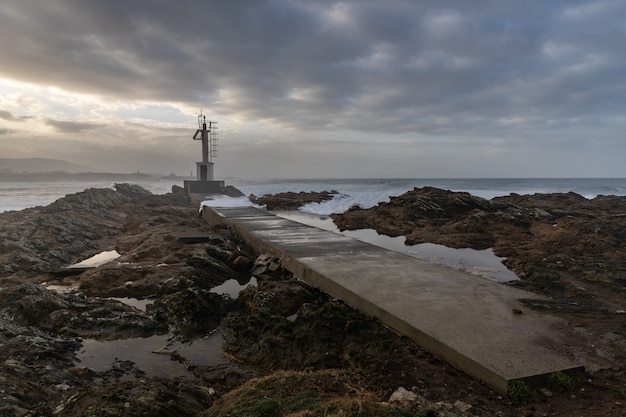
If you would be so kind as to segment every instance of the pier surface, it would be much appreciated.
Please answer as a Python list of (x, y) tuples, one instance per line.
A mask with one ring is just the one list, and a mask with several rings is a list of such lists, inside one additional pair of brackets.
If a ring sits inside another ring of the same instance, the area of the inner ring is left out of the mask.
[(226, 208), (203, 207), (203, 216), (208, 222), (228, 224), (255, 249), (281, 258), (284, 266), (302, 280), (325, 291), (367, 314), (372, 315), (394, 330), (413, 339), (418, 344), (459, 369), (485, 382), (502, 394), (507, 394), (509, 382), (515, 380), (531, 381), (556, 371), (568, 371), (582, 368), (565, 350), (567, 343), (562, 331), (565, 325), (561, 320), (525, 309), (519, 299), (540, 299), (538, 295), (495, 282), (444, 266), (432, 264), (410, 256), (388, 250), (335, 233), (295, 222), (252, 207)]

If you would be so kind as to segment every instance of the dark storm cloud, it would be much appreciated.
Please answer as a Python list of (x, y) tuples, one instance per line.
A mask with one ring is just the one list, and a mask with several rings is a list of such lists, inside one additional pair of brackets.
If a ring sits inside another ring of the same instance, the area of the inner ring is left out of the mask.
[(571, 0), (506, 2), (495, 0), (430, 2), (357, 0), (353, 1), (257, 0), (220, 2), (152, 0), (110, 0), (106, 1), (54, 0), (47, 1), (4, 1), (0, 13), (0, 76), (55, 85), (74, 91), (88, 92), (129, 99), (182, 102), (197, 107), (210, 106), (218, 112), (242, 115), (251, 120), (262, 119), (297, 128), (343, 129), (370, 132), (420, 133), (426, 135), (481, 135), (499, 137), (519, 130), (543, 128), (565, 134), (587, 122), (596, 127), (624, 113), (626, 85), (623, 78), (626, 56), (622, 43), (626, 30), (626, 3), (613, 0), (581, 1)]
[(58, 131), (64, 133), (77, 133), (97, 128), (99, 125), (91, 123), (76, 122), (70, 121), (63, 121), (50, 119), (46, 119), (45, 122), (48, 125), (54, 128)]

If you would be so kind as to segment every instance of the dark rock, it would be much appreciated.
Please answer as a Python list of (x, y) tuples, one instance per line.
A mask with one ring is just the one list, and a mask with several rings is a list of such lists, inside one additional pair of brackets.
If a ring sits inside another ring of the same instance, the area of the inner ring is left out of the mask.
[(213, 401), (210, 391), (207, 387), (183, 381), (172, 381), (152, 379), (148, 380), (135, 379), (131, 381), (117, 382), (109, 382), (102, 384), (95, 384), (82, 388), (80, 392), (72, 396), (57, 408), (55, 414), (61, 416), (83, 416), (96, 413), (100, 416), (153, 416), (174, 417), (195, 416), (209, 407)]
[(123, 221), (127, 216), (124, 205), (149, 197), (151, 193), (139, 186), (126, 184), (116, 184), (116, 190), (104, 189), (90, 189), (64, 197), (45, 207), (39, 207), (16, 212), (0, 213), (0, 241), (4, 242), (0, 248), (0, 277), (9, 275), (26, 277), (61, 268), (98, 252), (97, 241), (114, 235), (122, 230)]
[(224, 350), (236, 358), (266, 369), (298, 369), (355, 366), (368, 368), (377, 362), (372, 356), (389, 349), (388, 331), (373, 319), (364, 316), (357, 311), (338, 301), (329, 300), (321, 293), (297, 281), (268, 281), (259, 283), (258, 288), (248, 287), (240, 296), (240, 302), (246, 307), (242, 313), (228, 315), (227, 322)]
[(493, 249), (495, 254), (506, 259), (506, 265), (520, 277), (532, 284), (537, 291), (545, 293), (547, 279), (577, 277), (589, 282), (601, 282), (622, 288), (626, 282), (623, 277), (626, 273), (626, 249), (623, 244), (626, 239), (626, 197), (600, 196), (590, 200), (574, 193), (560, 194), (511, 195), (487, 200), (467, 194), (426, 187), (415, 189), (370, 209), (355, 208), (344, 213), (331, 215), (340, 230), (352, 230), (360, 228), (370, 228), (389, 236), (405, 236), (407, 245), (427, 242), (441, 244), (454, 248)]
[(101, 299), (90, 299), (74, 294), (60, 294), (37, 285), (25, 284), (0, 293), (0, 317), (9, 318), (14, 322), (26, 326), (32, 326), (42, 330), (73, 336), (112, 339), (130, 337), (143, 337), (167, 330), (164, 326), (152, 320), (131, 307), (113, 300)]
[(245, 194), (235, 187), (230, 185), (225, 187), (222, 191), (223, 194), (234, 198), (240, 197), (244, 197), (246, 195)]
[(223, 297), (208, 290), (199, 288), (187, 288), (183, 290), (166, 296), (161, 297), (148, 307), (148, 314), (152, 316), (159, 322), (166, 324), (180, 334), (186, 337), (204, 336), (215, 329), (225, 314), (224, 303)]
[(258, 256), (255, 260), (250, 273), (260, 281), (289, 279), (292, 274), (283, 268), (282, 261), (277, 257), (267, 254), (263, 254)]
[(261, 206), (265, 206), (267, 210), (295, 210), (304, 205), (313, 202), (317, 203), (325, 201), (331, 200), (338, 194), (335, 192), (322, 191), (324, 192), (298, 192), (300, 193), (290, 192), (280, 193), (272, 195), (265, 195), (261, 197), (257, 197), (253, 195), (249, 196), (250, 201)]

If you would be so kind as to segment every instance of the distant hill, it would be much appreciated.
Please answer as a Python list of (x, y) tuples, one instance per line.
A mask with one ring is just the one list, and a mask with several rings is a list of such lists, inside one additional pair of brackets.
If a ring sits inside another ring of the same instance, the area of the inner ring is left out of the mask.
[(35, 173), (59, 171), (70, 173), (84, 172), (91, 171), (88, 167), (62, 160), (43, 158), (6, 159), (0, 158), (0, 173)]

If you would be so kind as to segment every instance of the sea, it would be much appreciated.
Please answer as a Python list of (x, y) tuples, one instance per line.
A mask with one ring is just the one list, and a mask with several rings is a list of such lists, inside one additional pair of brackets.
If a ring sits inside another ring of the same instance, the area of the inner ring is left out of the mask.
[[(259, 196), (284, 192), (335, 191), (339, 194), (334, 200), (317, 204), (311, 204), (301, 208), (302, 212), (319, 215), (326, 215), (343, 212), (353, 206), (357, 205), (363, 208), (368, 208), (389, 200), (390, 196), (397, 196), (416, 187), (430, 186), (453, 191), (462, 191), (488, 199), (498, 196), (504, 196), (514, 193), (522, 195), (540, 193), (562, 193), (573, 192), (590, 199), (600, 195), (611, 195), (622, 196), (626, 195), (626, 178), (454, 178), (448, 179), (404, 178), (296, 179), (264, 179), (260, 180), (232, 178), (224, 178), (225, 184), (235, 186), (247, 196), (252, 195)], [(114, 183), (105, 181), (95, 182), (66, 181), (68, 182), (0, 182), (0, 212), (15, 210), (46, 205), (66, 195), (82, 191), (88, 188), (114, 188)], [(170, 192), (173, 185), (183, 185), (181, 180), (164, 178), (159, 180), (137, 183), (155, 194), (164, 194)], [(206, 204), (228, 206), (249, 205), (248, 198), (239, 198), (215, 200)]]
[[(252, 206), (247, 196), (254, 195), (258, 197), (283, 192), (329, 191), (338, 193), (334, 199), (326, 202), (308, 204), (295, 211), (281, 211), (273, 213), (287, 219), (341, 234), (394, 251), (403, 253), (431, 262), (462, 270), (494, 281), (505, 282), (520, 279), (505, 267), (502, 258), (496, 257), (491, 249), (479, 251), (468, 248), (456, 249), (430, 243), (407, 246), (402, 236), (393, 238), (380, 235), (373, 230), (339, 231), (329, 216), (334, 213), (341, 213), (354, 206), (369, 208), (415, 188), (429, 186), (452, 191), (467, 192), (476, 196), (488, 199), (513, 193), (524, 195), (540, 193), (564, 193), (573, 192), (591, 200), (599, 195), (626, 196), (626, 178), (544, 178), (522, 179), (503, 178), (451, 179), (395, 179), (383, 178), (355, 179), (267, 179), (259, 180), (228, 178), (224, 182), (239, 189), (246, 196), (238, 198), (216, 198), (202, 202), (205, 206), (225, 207)], [(66, 195), (82, 191), (88, 188), (114, 188), (114, 183), (102, 182), (76, 182), (0, 183), (0, 212), (46, 205)], [(167, 178), (137, 184), (156, 194), (164, 194), (170, 192), (173, 185), (182, 186), (182, 180)]]
[[(264, 180), (247, 180), (233, 179), (227, 183), (235, 186), (247, 196), (252, 194), (258, 197), (267, 194), (273, 194), (281, 192), (320, 191), (338, 191), (338, 196), (331, 201), (306, 205), (299, 210), (303, 212), (320, 215), (326, 215), (343, 212), (353, 206), (368, 208), (375, 206), (381, 202), (388, 202), (391, 196), (398, 196), (414, 188), (429, 186), (452, 191), (466, 192), (479, 197), (489, 199), (499, 196), (506, 196), (512, 193), (523, 195), (539, 193), (564, 193), (573, 192), (590, 199), (600, 195), (611, 195), (622, 196), (626, 195), (626, 178), (528, 178), (524, 179), (506, 178), (461, 178), (441, 179), (370, 178), (366, 179), (298, 179)], [(207, 203), (207, 205), (220, 206), (247, 204), (247, 198), (240, 199), (224, 199)]]

